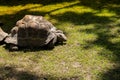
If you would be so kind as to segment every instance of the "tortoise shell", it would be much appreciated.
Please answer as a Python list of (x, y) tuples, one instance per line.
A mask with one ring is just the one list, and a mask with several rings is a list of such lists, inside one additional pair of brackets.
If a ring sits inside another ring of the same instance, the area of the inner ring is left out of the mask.
[[(31, 46), (32, 47), (43, 46), (49, 44), (51, 41), (54, 45), (57, 41), (66, 41), (66, 36), (61, 31), (57, 30), (56, 29), (52, 24), (41, 16), (27, 15), (25, 15), (22, 19), (16, 22), (16, 26), (11, 29), (11, 32), (5, 40), (6, 43), (17, 45), (23, 47)], [(61, 38), (59, 36), (62, 34), (63, 37)], [(60, 40), (58, 40), (59, 38), (60, 38)], [(63, 38), (64, 36), (64, 39), (62, 39)]]

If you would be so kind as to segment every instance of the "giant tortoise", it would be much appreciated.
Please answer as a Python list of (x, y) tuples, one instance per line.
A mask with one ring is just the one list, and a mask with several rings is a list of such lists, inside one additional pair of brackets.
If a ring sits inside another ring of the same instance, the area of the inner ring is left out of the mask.
[(0, 41), (4, 41), (5, 43), (10, 45), (10, 49), (12, 50), (17, 49), (19, 49), (19, 47), (40, 47), (44, 46), (55, 47), (53, 46), (57, 43), (62, 43), (66, 41), (67, 39), (65, 35), (64, 36), (63, 31), (56, 29), (56, 27), (53, 27), (55, 26), (51, 24), (51, 23), (41, 16), (29, 15), (25, 15), (21, 20), (17, 21), (15, 27), (12, 28), (10, 34), (5, 33), (0, 27)]

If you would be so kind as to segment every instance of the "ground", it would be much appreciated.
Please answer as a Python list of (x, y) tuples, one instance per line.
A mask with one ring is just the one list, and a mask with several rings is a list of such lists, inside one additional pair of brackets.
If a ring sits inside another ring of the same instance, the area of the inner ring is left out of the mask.
[(55, 48), (51, 50), (38, 49), (30, 50), (22, 50), (18, 51), (10, 52), (5, 47), (5, 45), (1, 45), (0, 48), (0, 80), (120, 80), (120, 1), (118, 0), (19, 0), (21, 1), (14, 0), (10, 1), (4, 0), (0, 0), (0, 19), (4, 24), (4, 26), (1, 26), (3, 30), (9, 33), (11, 29), (11, 28), (15, 26), (17, 20), (21, 19), (24, 15), (29, 14), (38, 15), (42, 15), (59, 29), (63, 30), (66, 35), (68, 39), (68, 40), (65, 45), (59, 45), (55, 46)]

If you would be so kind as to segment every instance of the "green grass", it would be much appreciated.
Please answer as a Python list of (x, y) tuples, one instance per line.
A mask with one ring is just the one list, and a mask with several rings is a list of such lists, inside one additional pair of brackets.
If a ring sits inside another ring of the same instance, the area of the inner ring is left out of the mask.
[(31, 0), (27, 1), (28, 0), (23, 0), (19, 1), (15, 0), (9, 2), (7, 1), (1, 0), (0, 3), (0, 20), (6, 25), (2, 26), (3, 30), (4, 30), (9, 33), (11, 28), (15, 26), (16, 21), (22, 18), (25, 14), (41, 15), (51, 22), (59, 29), (63, 30), (66, 34), (68, 38), (66, 45), (62, 45), (54, 46), (56, 47), (52, 50), (38, 50), (28, 51), (30, 50), (24, 51), (25, 50), (10, 52), (2, 45), (0, 47), (0, 80), (120, 80), (120, 4), (119, 0), (64, 0), (34, 0), (36, 1)]

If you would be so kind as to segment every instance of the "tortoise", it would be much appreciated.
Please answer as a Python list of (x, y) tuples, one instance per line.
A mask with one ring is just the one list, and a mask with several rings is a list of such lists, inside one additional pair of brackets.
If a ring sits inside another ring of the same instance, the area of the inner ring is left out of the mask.
[(64, 35), (63, 31), (56, 29), (56, 28), (53, 24), (48, 21), (43, 17), (42, 16), (30, 15), (25, 15), (21, 20), (17, 21), (15, 27), (12, 28), (10, 34), (8, 34), (5, 32), (0, 28), (0, 41), (6, 42), (5, 43), (10, 45), (10, 49), (13, 50), (19, 49), (19, 47), (43, 47), (41, 46), (55, 47), (53, 46), (57, 43), (62, 43), (66, 41), (67, 39), (68, 38)]

